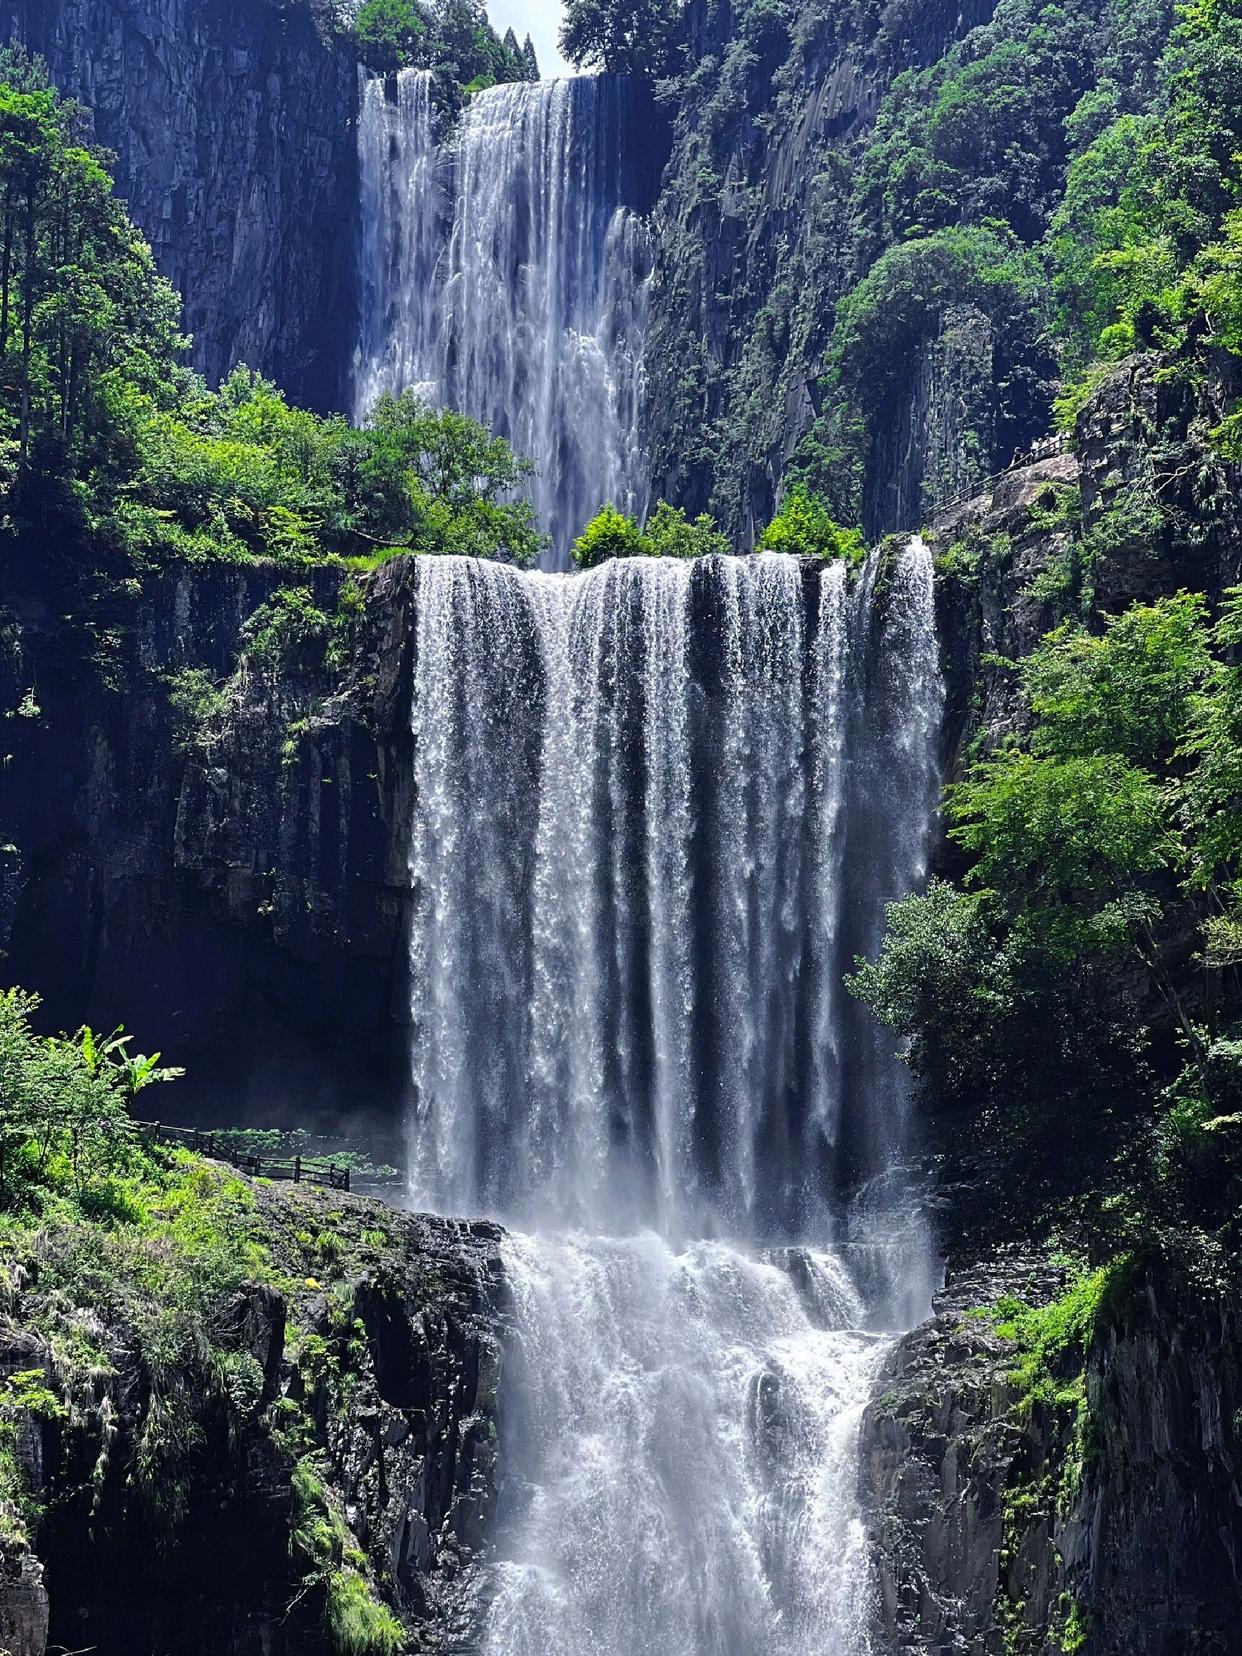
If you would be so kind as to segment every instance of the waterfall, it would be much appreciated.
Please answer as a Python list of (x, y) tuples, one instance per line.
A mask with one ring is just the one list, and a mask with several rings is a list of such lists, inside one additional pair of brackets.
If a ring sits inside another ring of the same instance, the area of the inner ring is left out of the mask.
[(364, 75), (360, 95), (359, 147), (361, 211), (359, 270), (360, 326), (355, 365), (355, 417), (361, 422), (382, 392), (411, 390), (484, 421), (536, 465), (529, 488), (540, 526), (551, 538), (546, 567), (568, 569), (571, 542), (604, 500), (639, 514), (646, 508), (645, 467), (639, 443), (642, 365), (650, 255), (642, 219), (628, 206), (634, 171), (631, 92), (623, 78), (607, 76), (504, 85), (473, 95), (452, 131), (441, 131), (430, 72), (405, 70), (390, 83)]
[(432, 73), (410, 69), (395, 77), (395, 99), (388, 98), (385, 80), (360, 73), (359, 170), (362, 207), (359, 246), (359, 338), (355, 358), (354, 413), (360, 424), (383, 392), (417, 391), (433, 401), (440, 391), (438, 289), (447, 211)]
[(861, 575), (782, 557), (618, 561), (581, 578), (524, 574), (493, 563), (427, 557), (415, 565), (411, 1189), (416, 1205), (505, 1218), (515, 1331), (503, 1388), (505, 1468), (496, 1570), (481, 1646), (489, 1655), (865, 1656), (872, 1587), (856, 1500), (855, 1429), (891, 1328), (906, 1325), (926, 1304), (932, 1268), (909, 1180), (907, 1103), (896, 1054), (844, 995), (841, 972), (879, 936), (884, 903), (924, 877), (942, 704), (929, 551), (917, 538), (897, 558), (874, 555)]

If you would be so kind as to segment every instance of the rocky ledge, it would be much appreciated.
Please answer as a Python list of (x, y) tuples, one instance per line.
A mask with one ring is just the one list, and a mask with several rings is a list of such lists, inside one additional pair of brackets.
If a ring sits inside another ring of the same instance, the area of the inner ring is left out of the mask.
[[(71, 1226), (27, 1237), (5, 1274), (0, 1332), (0, 1397), (5, 1487), (0, 1493), (0, 1647), (12, 1656), (88, 1646), (102, 1656), (176, 1651), (182, 1656), (309, 1656), (341, 1650), (467, 1650), (481, 1590), (480, 1560), (495, 1497), (502, 1285), (498, 1228), (396, 1213), (377, 1203), (304, 1186), (267, 1186), (201, 1163), (179, 1218), (176, 1177), (158, 1228)], [(255, 1279), (241, 1283), (216, 1248), (244, 1257)]]
[(881, 1593), (881, 1649), (913, 1656), (958, 1652), (979, 1656), (1042, 1656), (1079, 1651), (1088, 1656), (1223, 1656), (1238, 1649), (1237, 1606), (1242, 1600), (1242, 1304), (1236, 1284), (1213, 1283), (1202, 1270), (1161, 1262), (1133, 1268), (1097, 1309), (1085, 1343), (1047, 1341), (1037, 1366), (1014, 1302), (1055, 1309), (1072, 1289), (1063, 1268), (1013, 1250), (951, 1279), (931, 1319), (896, 1345), (861, 1429), (863, 1496), (874, 1536)]

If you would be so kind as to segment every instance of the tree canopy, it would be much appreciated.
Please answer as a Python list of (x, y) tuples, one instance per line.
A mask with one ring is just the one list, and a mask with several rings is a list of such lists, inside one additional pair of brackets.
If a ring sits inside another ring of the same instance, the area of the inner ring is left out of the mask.
[(629, 74), (652, 80), (669, 71), (681, 21), (681, 7), (676, 0), (567, 0), (560, 37), (561, 49), (566, 59), (579, 67)]
[(466, 90), (475, 91), (497, 83), (538, 79), (538, 66), (529, 39), (520, 46), (512, 27), (501, 37), (490, 24), (483, 0), (365, 0), (353, 19), (353, 35), (360, 57), (372, 68), (387, 75), (406, 67), (436, 68)]
[[(1022, 736), (983, 755), (946, 796), (949, 835), (967, 858), (962, 877), (890, 906), (885, 941), (875, 961), (859, 961), (850, 987), (909, 1044), (908, 1056), (932, 1103), (977, 1111), (985, 1138), (1021, 1140), (1040, 1167), (1064, 1158), (1067, 1136), (1084, 1148), (1093, 1138), (1117, 1150), (1106, 1121), (1163, 1117), (1147, 1177), (1168, 1181), (1226, 1139), (1204, 1136), (1229, 1099), (1242, 1096), (1242, 1043), (1223, 981), (1242, 958), (1242, 672), (1242, 593), (1229, 592), (1214, 621), (1202, 596), (1184, 592), (1129, 608), (1093, 633), (1076, 624), (1057, 628), (1019, 667), (1018, 676), (1027, 715)], [(1186, 954), (1194, 948), (1201, 974), (1187, 975)]]

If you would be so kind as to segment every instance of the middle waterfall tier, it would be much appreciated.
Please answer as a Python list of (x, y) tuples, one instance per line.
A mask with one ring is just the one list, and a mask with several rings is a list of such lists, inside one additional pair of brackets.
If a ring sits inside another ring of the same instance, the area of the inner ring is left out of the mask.
[(535, 464), (530, 490), (540, 527), (551, 537), (545, 567), (567, 569), (572, 541), (603, 501), (640, 514), (646, 506), (645, 464), (641, 450), (642, 354), (651, 259), (643, 221), (633, 207), (640, 194), (633, 89), (623, 78), (605, 76), (499, 86), (473, 96), (450, 132), (437, 111), (431, 72), (407, 69), (390, 81), (363, 76), (359, 128), (361, 211), (359, 272), (360, 327), (355, 369), (354, 416), (361, 421), (383, 393), (410, 390), (483, 421)]
[(523, 1221), (620, 1229), (649, 1223), (665, 1234), (834, 1238), (847, 1192), (894, 1171), (907, 1139), (901, 1068), (841, 987), (842, 971), (875, 943), (885, 901), (912, 888), (924, 870), (942, 700), (929, 552), (918, 540), (884, 567), (876, 556), (860, 574), (777, 556), (616, 562), (586, 577), (527, 576), (495, 564), (439, 557), (417, 561), (411, 967), (413, 1038), (412, 1196), (444, 1212), (489, 1212)]

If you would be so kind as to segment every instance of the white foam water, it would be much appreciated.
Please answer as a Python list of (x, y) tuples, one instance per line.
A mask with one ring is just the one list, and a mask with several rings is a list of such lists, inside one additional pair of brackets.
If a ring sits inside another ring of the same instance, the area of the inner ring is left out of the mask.
[(877, 556), (859, 577), (781, 557), (617, 562), (582, 578), (530, 575), (474, 560), (424, 558), (417, 566), (414, 732), (411, 1195), (420, 1206), (504, 1218), (513, 1332), (502, 1391), (503, 1500), (482, 1650), (494, 1656), (866, 1656), (874, 1590), (857, 1499), (857, 1424), (891, 1331), (924, 1310), (934, 1265), (905, 1166), (910, 1140), (905, 1091), (893, 1051), (847, 1002), (841, 970), (878, 936), (884, 904), (924, 875), (942, 704), (929, 551), (917, 539), (883, 569)]

